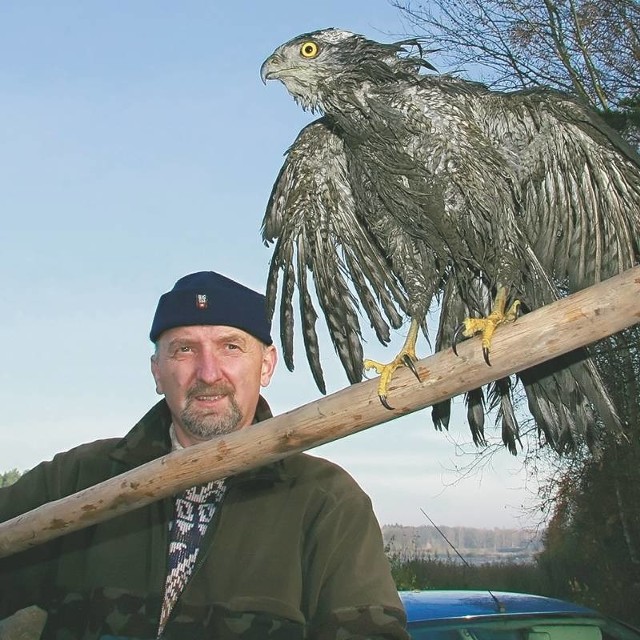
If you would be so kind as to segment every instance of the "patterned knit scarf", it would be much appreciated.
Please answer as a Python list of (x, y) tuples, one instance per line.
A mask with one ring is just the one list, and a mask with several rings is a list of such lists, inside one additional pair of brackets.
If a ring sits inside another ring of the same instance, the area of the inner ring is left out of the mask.
[(161, 638), (172, 609), (188, 581), (195, 565), (202, 539), (217, 507), (224, 495), (225, 485), (223, 480), (217, 480), (198, 487), (193, 487), (176, 497), (174, 517), (170, 526), (170, 537), (168, 567), (158, 633), (157, 637)]

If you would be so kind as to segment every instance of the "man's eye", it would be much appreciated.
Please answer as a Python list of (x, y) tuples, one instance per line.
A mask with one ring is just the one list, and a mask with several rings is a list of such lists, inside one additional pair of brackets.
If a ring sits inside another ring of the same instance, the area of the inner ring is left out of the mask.
[(187, 353), (191, 351), (192, 350), (191, 347), (187, 346), (182, 346), (178, 348), (178, 352), (183, 353)]
[(234, 343), (229, 343), (226, 345), (228, 350), (236, 350), (240, 348), (239, 345), (238, 345)]

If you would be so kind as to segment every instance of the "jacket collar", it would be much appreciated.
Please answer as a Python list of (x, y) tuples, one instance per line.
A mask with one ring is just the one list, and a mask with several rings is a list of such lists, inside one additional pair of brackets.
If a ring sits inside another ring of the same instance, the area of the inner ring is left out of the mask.
[[(136, 467), (170, 453), (172, 448), (169, 431), (172, 420), (166, 400), (162, 399), (148, 411), (134, 427), (120, 441), (111, 453), (112, 458), (130, 468)], [(236, 477), (238, 481), (253, 481), (268, 480), (273, 481), (285, 479), (286, 475), (281, 460), (240, 474)], [(265, 399), (260, 395), (253, 424), (272, 418), (271, 410)]]

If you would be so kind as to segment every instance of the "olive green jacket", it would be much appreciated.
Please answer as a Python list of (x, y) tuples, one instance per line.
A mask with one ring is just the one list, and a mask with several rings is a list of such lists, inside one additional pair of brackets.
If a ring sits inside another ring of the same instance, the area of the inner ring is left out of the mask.
[[(300, 453), (279, 462), (227, 479), (227, 492), (204, 536), (194, 573), (175, 606), (162, 637), (168, 640), (290, 638), (406, 638), (404, 613), (384, 553), (380, 530), (367, 497), (347, 473), (330, 462)], [(173, 500), (169, 498), (0, 560), (0, 619), (25, 606), (36, 604), (49, 612), (42, 638), (58, 640), (106, 640), (112, 638), (155, 639), (165, 579), (170, 519), (173, 514)], [(124, 438), (103, 440), (80, 446), (34, 468), (9, 487), (0, 490), (0, 522), (50, 501), (63, 497), (169, 453), (171, 416), (163, 399)], [(271, 416), (267, 404), (261, 399), (256, 420)]]

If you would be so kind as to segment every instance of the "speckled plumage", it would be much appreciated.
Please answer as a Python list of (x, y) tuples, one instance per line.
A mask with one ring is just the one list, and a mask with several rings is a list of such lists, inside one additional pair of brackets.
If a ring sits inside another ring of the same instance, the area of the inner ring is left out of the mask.
[[(417, 39), (384, 45), (345, 31), (329, 29), (301, 35), (277, 48), (261, 67), (262, 79), (279, 79), (302, 108), (324, 114), (302, 130), (289, 150), (271, 196), (263, 223), (263, 238), (275, 244), (266, 291), (271, 310), (275, 309), (279, 280), (282, 273), (280, 319), (284, 357), (289, 369), (293, 367), (293, 293), (298, 289), (305, 348), (317, 385), (325, 392), (315, 325), (317, 317), (309, 287), (310, 275), (334, 345), (351, 383), (361, 380), (363, 356), (358, 312), (366, 314), (382, 343), (389, 341), (389, 327), (399, 327), (404, 313), (424, 324), (427, 311), (437, 301), (442, 302), (436, 349), (450, 345), (455, 327), (466, 317), (487, 315), (497, 286), (505, 286), (526, 312), (637, 264), (640, 254), (640, 158), (591, 111), (567, 96), (547, 90), (496, 93), (479, 84), (432, 73)], [(597, 431), (593, 406), (606, 426), (617, 426), (619, 419), (593, 363), (584, 349), (518, 374), (527, 393), (530, 411), (547, 440), (560, 451), (574, 444), (576, 437), (591, 440)], [(504, 379), (490, 385), (488, 398), (479, 390), (467, 395), (469, 420), (476, 442), (482, 442), (485, 410), (494, 405), (499, 410), (505, 442), (513, 452), (519, 431), (512, 405), (510, 380)], [(448, 402), (434, 406), (433, 415), (437, 428), (448, 425)]]

